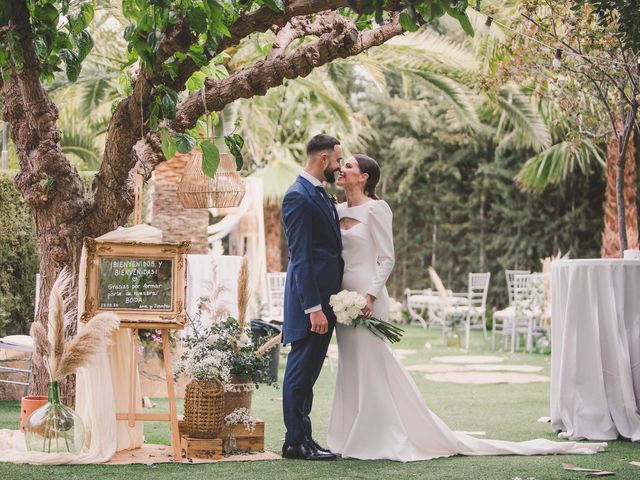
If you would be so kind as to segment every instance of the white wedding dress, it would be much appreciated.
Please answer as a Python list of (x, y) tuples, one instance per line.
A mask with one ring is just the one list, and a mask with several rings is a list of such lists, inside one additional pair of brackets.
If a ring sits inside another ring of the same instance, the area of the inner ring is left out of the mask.
[[(404, 462), (424, 460), (455, 455), (495, 455), (586, 454), (606, 449), (607, 443), (580, 444), (575, 442), (558, 442), (542, 439), (520, 442), (480, 439), (449, 429), (445, 423), (429, 409), (409, 373), (395, 356), (388, 342), (382, 340), (363, 327), (355, 328), (338, 324), (336, 328), (339, 353), (338, 371), (328, 435), (328, 445), (331, 451), (345, 458), (368, 459), (386, 459)], [(392, 213), (387, 203), (381, 200), (373, 200), (359, 206), (348, 208), (345, 203), (337, 206), (340, 219), (347, 217), (359, 222), (342, 232), (345, 267), (342, 288), (365, 294), (370, 293), (376, 297), (373, 307), (373, 316), (384, 320), (388, 318), (388, 296), (385, 285), (394, 263), (392, 224)]]

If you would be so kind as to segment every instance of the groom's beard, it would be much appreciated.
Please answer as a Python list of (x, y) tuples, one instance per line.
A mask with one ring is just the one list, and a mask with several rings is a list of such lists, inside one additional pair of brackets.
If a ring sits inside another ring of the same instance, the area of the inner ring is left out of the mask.
[(325, 169), (324, 174), (325, 178), (327, 182), (332, 184), (335, 183), (336, 180), (335, 171), (329, 169)]

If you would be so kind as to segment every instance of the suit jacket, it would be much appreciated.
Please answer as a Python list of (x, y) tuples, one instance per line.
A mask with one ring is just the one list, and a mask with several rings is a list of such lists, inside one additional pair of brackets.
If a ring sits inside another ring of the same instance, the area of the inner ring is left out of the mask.
[(342, 244), (339, 224), (335, 207), (330, 207), (319, 191), (306, 179), (299, 177), (289, 189), (284, 198), (282, 208), (282, 217), (289, 250), (290, 259), (287, 272), (284, 301), (283, 343), (291, 343), (307, 336), (310, 331), (309, 314), (304, 314), (305, 310), (320, 304), (332, 327), (335, 323), (335, 316), (329, 304), (329, 297), (340, 290), (344, 266), (341, 256)]

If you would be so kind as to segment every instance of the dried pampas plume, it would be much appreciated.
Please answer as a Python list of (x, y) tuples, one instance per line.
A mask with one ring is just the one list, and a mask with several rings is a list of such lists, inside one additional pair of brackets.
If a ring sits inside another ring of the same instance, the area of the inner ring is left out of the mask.
[(52, 380), (58, 381), (73, 373), (88, 362), (91, 356), (105, 348), (110, 343), (112, 331), (119, 327), (119, 319), (116, 314), (104, 312), (94, 316), (82, 329), (66, 346), (62, 356), (57, 365), (57, 369), (52, 371)]
[(48, 333), (40, 322), (36, 322), (32, 324), (30, 332), (35, 344), (34, 362), (45, 366), (52, 381), (60, 381), (88, 362), (90, 357), (104, 348), (110, 341), (112, 332), (119, 327), (119, 317), (113, 313), (102, 313), (94, 316), (70, 342), (65, 345), (65, 312), (67, 305), (65, 297), (72, 278), (65, 268), (54, 282), (49, 299)]
[(245, 256), (243, 258), (241, 268), (239, 273), (237, 294), (238, 314), (238, 322), (241, 327), (246, 327), (246, 317), (249, 300), (249, 279), (248, 262)]
[(255, 357), (260, 357), (267, 352), (280, 343), (282, 339), (282, 333), (280, 333), (268, 341), (255, 352)]
[(49, 372), (48, 365), (48, 361), (50, 345), (46, 330), (42, 323), (35, 321), (31, 324), (30, 335), (32, 337), (35, 348), (34, 349), (33, 361), (36, 366), (44, 366)]
[(58, 362), (63, 354), (65, 337), (64, 333), (65, 327), (65, 294), (71, 282), (71, 276), (68, 269), (64, 268), (59, 274), (53, 285), (49, 296), (48, 313), (49, 366), (52, 372), (56, 370)]

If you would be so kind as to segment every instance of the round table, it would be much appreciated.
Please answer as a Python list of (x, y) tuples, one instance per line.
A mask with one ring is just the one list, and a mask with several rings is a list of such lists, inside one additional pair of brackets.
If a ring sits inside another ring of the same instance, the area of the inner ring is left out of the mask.
[(551, 363), (551, 418), (553, 427), (561, 436), (573, 439), (611, 440), (621, 436), (640, 442), (640, 330), (640, 260), (610, 259), (555, 260), (551, 265), (552, 280), (551, 311), (552, 354)]

